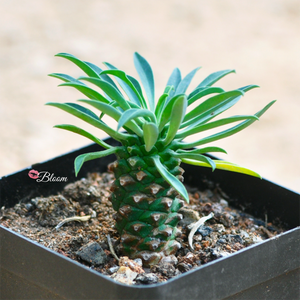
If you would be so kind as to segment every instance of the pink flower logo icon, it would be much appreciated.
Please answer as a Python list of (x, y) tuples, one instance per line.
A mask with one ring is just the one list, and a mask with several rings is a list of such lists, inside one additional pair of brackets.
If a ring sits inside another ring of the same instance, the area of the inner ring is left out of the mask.
[(28, 175), (30, 178), (35, 179), (39, 178), (39, 172), (35, 170), (33, 170), (33, 169), (29, 171)]

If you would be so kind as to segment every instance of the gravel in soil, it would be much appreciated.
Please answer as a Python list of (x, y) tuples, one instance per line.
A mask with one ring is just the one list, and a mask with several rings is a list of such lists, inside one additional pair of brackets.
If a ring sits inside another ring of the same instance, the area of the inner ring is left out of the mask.
[[(65, 256), (75, 260), (103, 274), (111, 277), (118, 281), (128, 284), (151, 284), (165, 281), (216, 259), (227, 256), (250, 245), (260, 242), (284, 231), (282, 228), (276, 228), (273, 224), (258, 220), (240, 210), (230, 207), (230, 201), (218, 186), (201, 191), (187, 187), (189, 193), (190, 203), (185, 205), (180, 211), (184, 218), (179, 224), (182, 234), (176, 239), (181, 243), (182, 247), (175, 255), (163, 258), (160, 263), (149, 268), (143, 268), (141, 260), (131, 260), (127, 257), (122, 257), (118, 252), (119, 236), (114, 227), (114, 211), (108, 197), (110, 193), (110, 186), (114, 179), (113, 175), (109, 173), (92, 173), (85, 178), (67, 185), (60, 194), (47, 197), (36, 197), (29, 202), (16, 204), (13, 208), (1, 208), (0, 215), (0, 224), (13, 230)], [(188, 238), (190, 230), (188, 226), (211, 213), (215, 215), (198, 229), (193, 237), (193, 250), (189, 247)]]

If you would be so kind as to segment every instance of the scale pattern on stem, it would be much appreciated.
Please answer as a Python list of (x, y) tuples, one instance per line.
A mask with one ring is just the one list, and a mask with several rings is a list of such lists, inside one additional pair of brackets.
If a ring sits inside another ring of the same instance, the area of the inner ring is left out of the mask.
[[(176, 227), (178, 222), (182, 219), (182, 215), (177, 212), (183, 206), (183, 202), (174, 188), (170, 186), (159, 173), (154, 165), (152, 156), (145, 152), (145, 145), (139, 146), (134, 145), (132, 146), (124, 147), (116, 153), (119, 159), (109, 165), (109, 170), (114, 172), (116, 178), (111, 188), (112, 193), (110, 198), (114, 208), (117, 212), (116, 217), (116, 228), (120, 234), (121, 238), (120, 248), (121, 252), (133, 258), (142, 258), (144, 265), (150, 265), (156, 263), (164, 256), (175, 254), (181, 245), (174, 238), (181, 232)], [(179, 180), (183, 181), (182, 175), (184, 171), (179, 165), (181, 161), (168, 155), (163, 155), (159, 157), (164, 157), (164, 164), (172, 175), (176, 176)], [(156, 149), (152, 149), (151, 153), (157, 153)]]

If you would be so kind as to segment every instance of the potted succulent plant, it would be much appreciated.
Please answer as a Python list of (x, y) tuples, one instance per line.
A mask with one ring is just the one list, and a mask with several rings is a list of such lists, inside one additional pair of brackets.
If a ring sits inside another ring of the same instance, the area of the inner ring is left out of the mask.
[[(115, 142), (104, 141), (77, 126), (65, 124), (55, 126), (84, 136), (101, 146), (103, 150), (90, 152), (84, 149), (80, 151), (75, 160), (75, 176), (80, 172), (86, 175), (87, 169), (99, 168), (98, 161), (110, 162), (109, 169), (115, 173), (115, 181), (112, 187), (111, 201), (116, 212), (116, 227), (120, 235), (120, 252), (132, 258), (141, 258), (145, 266), (156, 264), (165, 256), (175, 253), (182, 246), (176, 240), (178, 223), (182, 217), (179, 211), (184, 201), (188, 201), (188, 194), (182, 182), (184, 169), (180, 167), (180, 163), (184, 162), (188, 181), (195, 185), (195, 179), (190, 177), (198, 166), (202, 167), (200, 177), (213, 179), (227, 184), (224, 190), (244, 203), (249, 202), (253, 193), (265, 194), (270, 189), (270, 195), (289, 195), (291, 205), (299, 207), (299, 195), (286, 190), (259, 178), (257, 173), (229, 162), (218, 160), (207, 155), (208, 152), (226, 152), (221, 148), (214, 146), (195, 148), (235, 134), (253, 123), (271, 107), (275, 101), (271, 102), (254, 115), (241, 115), (212, 120), (217, 116), (237, 103), (244, 93), (256, 87), (252, 84), (232, 91), (225, 91), (221, 88), (211, 86), (233, 70), (218, 71), (208, 76), (190, 93), (186, 94), (187, 89), (198, 68), (194, 70), (182, 79), (178, 68), (173, 71), (162, 96), (155, 102), (153, 73), (147, 61), (137, 53), (134, 54), (134, 62), (147, 97), (144, 97), (142, 88), (139, 81), (106, 62), (107, 69), (103, 70), (93, 64), (81, 60), (69, 54), (61, 53), (56, 56), (68, 59), (84, 71), (87, 76), (76, 79), (68, 75), (55, 73), (50, 75), (65, 81), (61, 85), (74, 87), (90, 99), (78, 100), (99, 110), (99, 115), (81, 105), (73, 103), (46, 103), (63, 110), (106, 132)], [(125, 287), (68, 261), (62, 259), (61, 264), (63, 268), (84, 274), (84, 281), (89, 282), (89, 292), (78, 289), (78, 280), (72, 275), (63, 271), (61, 276), (72, 277), (72, 284), (63, 293), (56, 280), (50, 280), (49, 285), (37, 284), (37, 290), (46, 295), (70, 298), (129, 299), (178, 299), (186, 295), (188, 299), (219, 299), (231, 296), (243, 291), (238, 297), (258, 295), (267, 295), (263, 287), (259, 285), (269, 281), (270, 289), (269, 297), (279, 292), (275, 286), (281, 286), (288, 281), (283, 279), (283, 274), (289, 272), (290, 290), (283, 295), (296, 295), (295, 281), (299, 273), (299, 262), (296, 258), (295, 253), (283, 254), (278, 250), (285, 247), (276, 245), (275, 257), (281, 255), (289, 262), (281, 267), (279, 273), (273, 271), (272, 258), (267, 259), (269, 270), (262, 274), (261, 258), (255, 258), (250, 266), (257, 265), (241, 282), (238, 273), (233, 271), (234, 265), (244, 268), (248, 262), (250, 252), (245, 251), (240, 254), (221, 260), (218, 265), (205, 266), (190, 275), (184, 276), (164, 284), (151, 287)], [(268, 208), (272, 217), (281, 217), (286, 223), (289, 218), (289, 228), (297, 226), (297, 215), (290, 216), (290, 210), (283, 212), (276, 208), (273, 213), (269, 195), (263, 200), (260, 194), (259, 201), (253, 200), (257, 208), (251, 208), (259, 215)], [(233, 126), (190, 143), (182, 142), (185, 138), (191, 135), (220, 127), (226, 125)], [(280, 237), (284, 243), (296, 252), (297, 232), (294, 230)], [(274, 239), (250, 250), (256, 255), (260, 253), (264, 258), (277, 241)], [(118, 122), (117, 130), (112, 129), (102, 119), (105, 114)], [(45, 257), (54, 263), (58, 259), (56, 255), (38, 247), (36, 252), (44, 252)], [(13, 277), (17, 274), (4, 267), (6, 282), (12, 283), (8, 280), (10, 271)], [(100, 93), (85, 83), (90, 83), (100, 88)], [(112, 163), (111, 155), (115, 155), (118, 159)], [(191, 105), (200, 102), (194, 108), (187, 110)], [(238, 181), (238, 186), (232, 185), (233, 181)], [(19, 236), (11, 245), (20, 241)], [(5, 230), (4, 237), (11, 235)], [(239, 189), (244, 188), (244, 196)], [(215, 172), (208, 171), (207, 167), (211, 168)], [(115, 84), (114, 77), (121, 89)], [(126, 132), (119, 132), (122, 127)], [(199, 290), (199, 279), (202, 283)], [(277, 205), (282, 208), (283, 203)], [(235, 285), (228, 289), (228, 285)]]
[[(205, 78), (189, 95), (185, 94), (192, 79), (199, 68), (195, 69), (182, 79), (178, 68), (173, 71), (162, 96), (155, 102), (153, 72), (147, 61), (137, 53), (134, 54), (134, 61), (147, 97), (144, 97), (139, 81), (106, 62), (107, 70), (102, 70), (93, 64), (84, 62), (69, 54), (61, 53), (57, 55), (68, 59), (81, 68), (87, 76), (76, 79), (64, 74), (50, 74), (66, 82), (61, 85), (74, 87), (90, 98), (89, 100), (78, 100), (99, 110), (100, 117), (85, 107), (72, 103), (46, 103), (49, 105), (57, 107), (104, 131), (123, 145), (112, 147), (86, 131), (73, 125), (57, 125), (56, 127), (84, 135), (107, 150), (79, 155), (75, 161), (75, 173), (77, 174), (84, 162), (114, 154), (119, 159), (109, 166), (114, 173), (116, 179), (113, 185), (111, 199), (114, 208), (117, 212), (116, 227), (121, 236), (122, 252), (132, 258), (141, 258), (146, 265), (155, 264), (163, 257), (175, 253), (181, 246), (175, 239), (177, 230), (176, 225), (182, 217), (177, 211), (184, 205), (182, 199), (188, 201), (188, 195), (183, 183), (182, 175), (184, 171), (180, 166), (181, 161), (190, 164), (199, 165), (242, 172), (257, 176), (255, 173), (227, 162), (214, 160), (202, 154), (209, 152), (227, 152), (219, 147), (208, 147), (186, 150), (193, 147), (203, 145), (229, 136), (247, 127), (259, 118), (274, 102), (270, 103), (255, 115), (242, 115), (225, 118), (210, 122), (214, 118), (238, 102), (243, 94), (258, 86), (250, 85), (236, 90), (225, 92), (222, 88), (212, 87), (214, 83), (234, 70), (227, 70), (214, 73)], [(184, 143), (183, 139), (197, 133), (227, 125), (234, 122), (235, 126), (191, 143)], [(118, 127), (115, 131), (100, 119), (105, 114), (118, 122)], [(83, 83), (90, 82), (102, 90), (102, 95)], [(126, 94), (125, 96), (108, 75), (115, 77)], [(201, 102), (188, 113), (186, 108), (196, 102)], [(205, 101), (201, 101), (203, 97), (214, 94)], [(116, 131), (123, 127), (127, 133)]]

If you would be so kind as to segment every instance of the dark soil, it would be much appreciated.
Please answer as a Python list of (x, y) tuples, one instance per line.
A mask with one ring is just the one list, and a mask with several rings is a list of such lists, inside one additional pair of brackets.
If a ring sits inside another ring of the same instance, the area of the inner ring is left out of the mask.
[[(182, 248), (173, 256), (164, 258), (159, 264), (148, 268), (142, 268), (140, 260), (131, 260), (126, 257), (122, 257), (118, 252), (119, 236), (114, 227), (114, 211), (108, 198), (110, 186), (115, 177), (109, 173), (94, 173), (74, 183), (68, 184), (60, 194), (45, 198), (41, 197), (35, 198), (27, 203), (16, 204), (13, 208), (2, 208), (0, 214), (0, 223), (4, 226), (13, 230), (65, 256), (78, 261), (91, 268), (105, 275), (110, 276), (119, 281), (130, 284), (148, 284), (162, 282), (214, 260), (231, 254), (250, 245), (260, 242), (284, 231), (282, 228), (276, 228), (270, 223), (255, 218), (229, 206), (230, 201), (220, 188), (216, 187), (201, 191), (187, 187), (191, 203), (185, 205), (181, 212), (185, 218), (179, 224), (182, 234), (176, 239), (182, 244)], [(193, 239), (194, 250), (190, 249), (188, 242), (188, 235), (190, 231), (187, 226), (196, 221), (201, 217), (206, 216), (213, 211), (214, 216), (198, 229)], [(65, 219), (74, 216), (86, 217), (87, 221), (70, 221), (57, 228), (59, 223)], [(111, 248), (108, 242), (108, 236), (111, 241)], [(116, 256), (111, 252), (115, 251)]]

